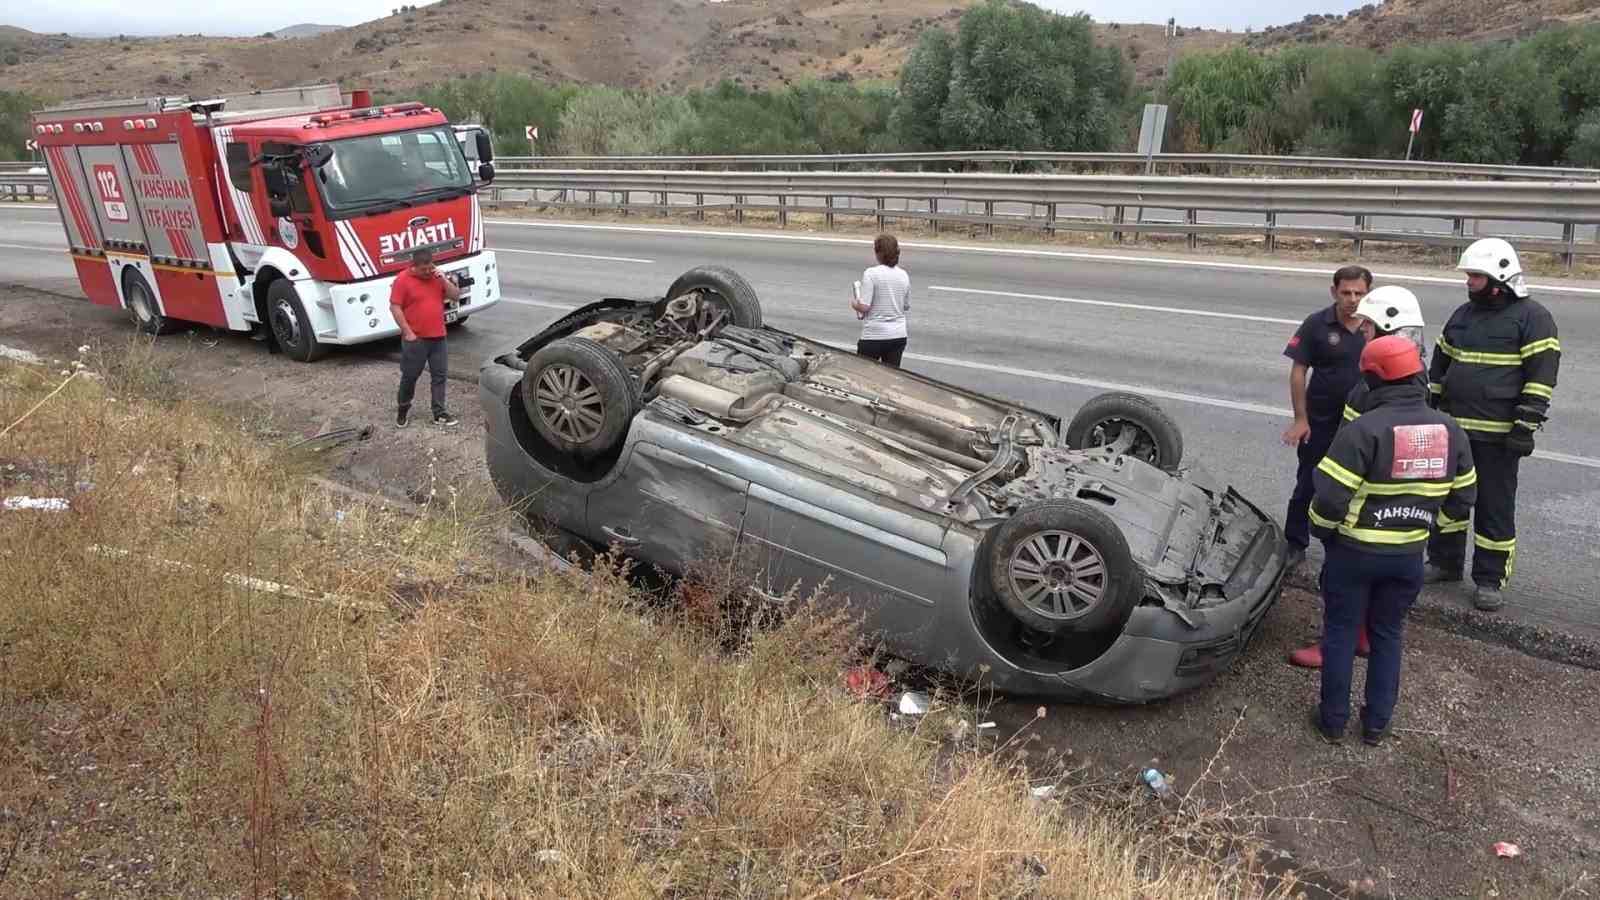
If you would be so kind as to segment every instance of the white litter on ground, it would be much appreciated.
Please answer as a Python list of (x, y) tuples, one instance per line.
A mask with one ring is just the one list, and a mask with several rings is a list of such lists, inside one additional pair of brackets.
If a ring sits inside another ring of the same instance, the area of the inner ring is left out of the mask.
[(6, 497), (0, 504), (0, 509), (7, 511), (33, 510), (53, 512), (64, 512), (70, 510), (70, 501), (64, 498), (36, 498), (25, 496)]

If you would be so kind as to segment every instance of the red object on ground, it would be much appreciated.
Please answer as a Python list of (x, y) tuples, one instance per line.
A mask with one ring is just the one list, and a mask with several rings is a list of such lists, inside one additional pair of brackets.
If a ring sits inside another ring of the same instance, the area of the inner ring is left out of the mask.
[(1498, 856), (1507, 858), (1514, 857), (1521, 855), (1521, 851), (1519, 846), (1513, 843), (1501, 841), (1494, 844), (1493, 847)]
[(891, 682), (886, 674), (874, 668), (866, 666), (855, 666), (846, 672), (846, 687), (852, 694), (863, 698), (872, 697), (883, 698), (887, 696)]
[[(1322, 668), (1322, 657), (1319, 644), (1314, 644), (1307, 647), (1292, 651), (1288, 660), (1295, 666), (1316, 669)], [(1370, 656), (1370, 641), (1364, 628), (1359, 632), (1356, 651), (1357, 655), (1364, 658)]]

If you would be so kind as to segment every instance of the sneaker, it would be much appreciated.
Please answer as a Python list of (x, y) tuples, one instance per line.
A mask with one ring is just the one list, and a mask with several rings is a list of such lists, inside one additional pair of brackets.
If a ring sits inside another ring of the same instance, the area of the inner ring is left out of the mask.
[(1373, 747), (1379, 746), (1383, 741), (1387, 734), (1387, 729), (1379, 731), (1375, 731), (1363, 729), (1362, 738), (1363, 744)]
[(1491, 585), (1477, 585), (1474, 590), (1473, 601), (1475, 608), (1481, 611), (1490, 612), (1498, 610), (1504, 605), (1504, 598), (1499, 587)]
[(434, 415), (434, 424), (443, 427), (447, 427), (454, 426), (459, 424), (459, 420), (455, 417), (447, 413), (443, 413)]
[(1314, 644), (1309, 646), (1292, 651), (1288, 658), (1291, 665), (1304, 668), (1317, 669), (1322, 668), (1322, 657), (1319, 644)]
[(1462, 581), (1462, 573), (1460, 569), (1447, 569), (1432, 563), (1425, 564), (1423, 583), (1427, 584), (1457, 582)]
[(409, 412), (408, 408), (401, 408), (397, 410), (396, 425), (399, 428), (405, 428), (409, 423)]
[(1319, 709), (1313, 708), (1310, 714), (1310, 723), (1317, 735), (1325, 742), (1331, 745), (1338, 745), (1342, 744), (1344, 736), (1342, 732), (1334, 732), (1325, 728), (1322, 723)]

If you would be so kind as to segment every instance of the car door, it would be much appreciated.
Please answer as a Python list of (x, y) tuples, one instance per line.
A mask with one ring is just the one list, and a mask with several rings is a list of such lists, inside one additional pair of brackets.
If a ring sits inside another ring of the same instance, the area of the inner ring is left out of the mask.
[(671, 427), (644, 416), (636, 417), (620, 475), (590, 495), (587, 512), (591, 539), (620, 546), (628, 555), (680, 574), (692, 566), (731, 559), (742, 527), (748, 481), (706, 460), (711, 456), (697, 452), (699, 441), (673, 433)]
[(767, 593), (780, 596), (792, 590), (801, 599), (816, 593), (835, 604), (848, 605), (864, 618), (867, 629), (905, 636), (932, 621), (931, 609), (948, 590), (950, 579), (944, 545), (944, 528), (932, 520), (878, 499), (871, 499), (801, 472), (790, 472), (791, 477), (769, 484), (752, 483), (749, 487), (742, 544), (745, 556), (760, 570), (760, 587)]

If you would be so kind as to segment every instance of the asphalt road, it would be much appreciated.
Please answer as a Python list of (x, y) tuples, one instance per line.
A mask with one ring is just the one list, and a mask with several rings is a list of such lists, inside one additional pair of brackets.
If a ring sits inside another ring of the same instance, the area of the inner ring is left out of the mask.
[[(1134, 389), (1157, 398), (1184, 429), (1186, 454), (1280, 517), (1293, 484), (1294, 454), (1278, 440), (1289, 419), (1284, 344), (1303, 316), (1329, 302), (1327, 270), (1302, 263), (1001, 247), (963, 247), (912, 241), (903, 245), (902, 262), (912, 276), (911, 337), (905, 364), (930, 376), (1013, 398), (1066, 416), (1101, 389)], [(685, 269), (708, 262), (734, 267), (755, 286), (771, 325), (831, 342), (853, 346), (858, 327), (845, 302), (851, 283), (872, 260), (867, 239), (765, 232), (746, 237), (696, 229), (490, 221), (488, 241), (499, 253), (507, 302), (477, 315), (451, 341), (452, 367), (473, 371), (485, 357), (521, 340), (572, 307), (605, 296), (657, 296)], [(1600, 285), (1534, 279), (1535, 295), (1556, 315), (1565, 349), (1550, 427), (1540, 436), (1540, 453), (1524, 463), (1519, 507), (1519, 555), (1505, 616), (1516, 621), (1600, 640), (1600, 409), (1600, 366), (1586, 349), (1600, 332)], [(78, 292), (53, 208), (0, 207), (0, 280), (72, 293)], [(1447, 272), (1397, 270), (1422, 300), (1432, 336), (1464, 295), (1459, 280)], [(1440, 602), (1469, 606), (1465, 594), (1434, 594)], [(1389, 269), (1377, 266), (1382, 284)]]

